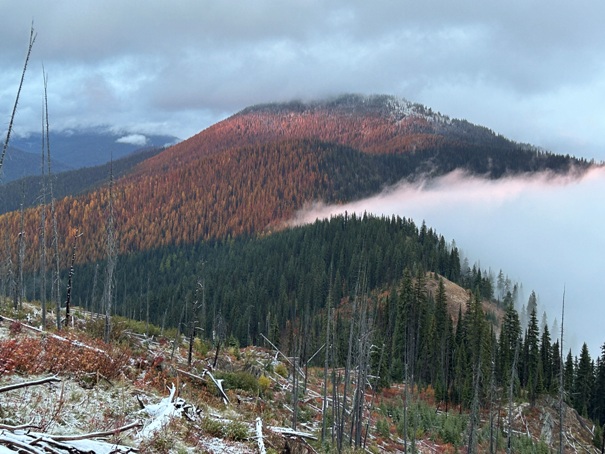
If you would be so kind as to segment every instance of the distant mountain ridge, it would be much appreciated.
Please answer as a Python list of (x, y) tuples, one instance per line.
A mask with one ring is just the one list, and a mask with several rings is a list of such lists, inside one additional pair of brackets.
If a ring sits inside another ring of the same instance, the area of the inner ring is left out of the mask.
[[(0, 184), (11, 182), (35, 174), (40, 174), (41, 170), (41, 157), (40, 153), (36, 154), (27, 152), (9, 145), (7, 150), (0, 177)], [(71, 166), (59, 160), (54, 160), (52, 164), (54, 171), (58, 173), (70, 170)], [(0, 141), (0, 146), (4, 144)]]
[[(114, 131), (101, 127), (65, 130), (50, 133), (51, 164), (53, 173), (105, 164), (112, 159), (116, 160), (126, 156), (138, 150), (165, 147), (177, 143), (180, 139), (169, 135), (148, 134)], [(27, 176), (40, 175), (42, 138), (40, 133), (32, 133), (24, 137), (12, 136), (10, 144), (12, 152), (7, 154), (6, 165), (2, 182), (8, 182)]]
[[(140, 151), (136, 151), (126, 156), (101, 165), (70, 170), (57, 169), (57, 164), (53, 162), (53, 194), (56, 199), (61, 199), (65, 197), (80, 195), (94, 190), (108, 183), (111, 172), (114, 178), (118, 178), (130, 172), (132, 168), (144, 160), (161, 152), (162, 148), (148, 148)], [(7, 212), (19, 210), (22, 202), (24, 208), (34, 207), (40, 203), (42, 186), (42, 175), (35, 174), (20, 179), (7, 182), (0, 187), (0, 215)]]

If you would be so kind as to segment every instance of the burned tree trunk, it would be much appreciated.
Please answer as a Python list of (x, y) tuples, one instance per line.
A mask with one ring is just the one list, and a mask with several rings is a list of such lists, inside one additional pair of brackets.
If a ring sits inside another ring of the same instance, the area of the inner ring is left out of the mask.
[[(195, 336), (195, 330), (197, 329), (198, 319), (197, 314), (199, 310), (200, 305), (203, 305), (204, 295), (205, 297), (204, 289), (204, 285), (202, 280), (198, 280), (196, 291), (196, 299), (193, 301), (192, 310), (191, 320), (189, 330), (189, 342), (188, 361), (188, 365), (191, 366), (192, 360), (193, 347)], [(202, 293), (202, 300), (201, 304), (197, 296), (197, 294), (201, 291)]]
[(73, 247), (70, 268), (68, 278), (68, 282), (66, 300), (66, 313), (65, 326), (67, 327), (69, 326), (70, 316), (71, 316), (70, 311), (71, 302), (72, 284), (74, 272), (74, 265), (76, 256), (77, 240), (82, 234), (79, 234), (77, 228), (74, 234)]
[(111, 309), (113, 297), (114, 279), (114, 275), (117, 259), (117, 248), (115, 234), (113, 203), (113, 172), (112, 165), (110, 165), (109, 201), (108, 202), (108, 215), (106, 228), (107, 234), (107, 259), (106, 278), (103, 296), (103, 301), (105, 309), (104, 341), (109, 344), (111, 331)]
[(25, 240), (24, 217), (24, 208), (25, 188), (23, 182), (22, 189), (22, 199), (20, 207), (20, 223), (18, 236), (17, 253), (17, 266), (16, 281), (14, 297), (14, 310), (16, 311), (22, 308), (22, 302), (24, 295), (23, 282), (23, 272), (25, 256)]

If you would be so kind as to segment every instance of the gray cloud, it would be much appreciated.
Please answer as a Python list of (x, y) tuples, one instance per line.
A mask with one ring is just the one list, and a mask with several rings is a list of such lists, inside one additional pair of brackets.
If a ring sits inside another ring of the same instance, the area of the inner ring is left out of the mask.
[(402, 184), (374, 197), (341, 206), (314, 206), (300, 212), (292, 223), (297, 224), (310, 222), (346, 211), (390, 216), (394, 214), (413, 219), (419, 226), (424, 221), (450, 242), (454, 240), (471, 264), (479, 262), (483, 269), (491, 269), (496, 276), (500, 269), (513, 280), (522, 284), (525, 291), (525, 300), (519, 302), (519, 307), (526, 302), (532, 288), (538, 294), (542, 309), (547, 311), (549, 324), (556, 318), (560, 323), (561, 304), (564, 287), (566, 291), (566, 349), (571, 348), (577, 355), (582, 342), (587, 342), (592, 355), (598, 355), (605, 340), (605, 335), (602, 329), (602, 273), (605, 268), (605, 241), (601, 227), (605, 221), (605, 207), (600, 199), (605, 190), (605, 169), (598, 169), (579, 180), (547, 174), (510, 178), (495, 181), (465, 176), (457, 172), (432, 181), (415, 184)]
[(37, 129), (41, 78), (37, 75), (43, 61), (50, 75), (55, 127), (100, 123), (132, 128), (152, 128), (187, 137), (252, 103), (314, 98), (348, 92), (395, 94), (422, 103), (451, 116), (469, 119), (519, 141), (532, 142), (559, 152), (568, 152), (602, 159), (605, 155), (605, 140), (600, 133), (605, 127), (605, 117), (601, 114), (605, 93), (605, 48), (605, 32), (600, 20), (605, 14), (605, 4), (596, 0), (551, 4), (536, 1), (505, 3), (436, 0), (424, 2), (382, 0), (321, 2), (313, 0), (240, 2), (184, 1), (170, 4), (157, 0), (144, 2), (59, 0), (50, 5), (32, 0), (17, 2), (2, 1), (3, 16), (11, 18), (0, 31), (3, 52), (0, 56), (0, 115), (9, 112), (24, 53), (29, 24), (33, 18), (38, 34), (17, 127), (23, 130)]

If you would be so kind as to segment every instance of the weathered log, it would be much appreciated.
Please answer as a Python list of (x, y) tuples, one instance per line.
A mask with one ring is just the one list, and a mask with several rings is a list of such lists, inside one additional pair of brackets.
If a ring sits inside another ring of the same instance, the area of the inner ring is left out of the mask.
[(0, 430), (7, 430), (13, 432), (17, 430), (24, 430), (32, 428), (37, 429), (41, 428), (38, 426), (33, 424), (33, 419), (30, 423), (26, 424), (18, 425), (16, 426), (4, 424), (0, 424)]
[(259, 454), (266, 454), (266, 449), (265, 449), (263, 436), (262, 429), (262, 421), (260, 417), (257, 417), (256, 422), (256, 427), (257, 441), (259, 449)]
[(298, 431), (284, 427), (280, 427), (272, 426), (268, 428), (274, 432), (284, 435), (289, 436), (299, 437), (301, 438), (313, 440), (317, 440), (317, 437), (310, 433)]
[(140, 421), (136, 421), (127, 425), (111, 430), (107, 431), (89, 433), (85, 434), (73, 435), (54, 435), (50, 436), (53, 440), (60, 441), (67, 441), (80, 440), (112, 436), (119, 433), (138, 427), (142, 427), (142, 423)]
[(224, 390), (222, 386), (222, 380), (217, 380), (215, 379), (210, 371), (207, 371), (207, 374), (211, 379), (219, 391), (223, 398), (225, 404), (229, 404), (229, 399)]
[(201, 381), (205, 381), (204, 375), (208, 372), (205, 369), (202, 373), (202, 375), (196, 375), (178, 368), (177, 367), (176, 371), (191, 378), (193, 378)]
[(9, 391), (26, 387), (38, 385), (51, 382), (59, 382), (61, 381), (57, 376), (53, 376), (40, 379), (27, 382), (16, 383), (2, 387), (0, 389), (0, 393), (8, 392)]

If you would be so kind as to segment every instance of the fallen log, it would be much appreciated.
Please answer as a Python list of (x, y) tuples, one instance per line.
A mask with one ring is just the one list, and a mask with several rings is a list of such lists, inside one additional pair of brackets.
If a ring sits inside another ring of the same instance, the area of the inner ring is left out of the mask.
[(18, 430), (23, 430), (32, 428), (36, 429), (40, 429), (40, 427), (34, 424), (33, 423), (33, 419), (30, 423), (26, 424), (18, 425), (16, 426), (4, 424), (0, 424), (0, 430), (7, 430), (13, 432), (17, 431)]
[(222, 386), (222, 380), (219, 380), (215, 379), (210, 371), (206, 371), (207, 374), (211, 379), (219, 391), (223, 398), (225, 405), (229, 404), (229, 399), (224, 390)]
[(280, 427), (272, 426), (268, 428), (273, 432), (288, 436), (299, 437), (304, 439), (317, 440), (317, 437), (310, 433), (298, 431), (284, 427)]
[(140, 421), (136, 421), (127, 425), (111, 430), (107, 431), (75, 435), (56, 435), (51, 436), (52, 439), (58, 441), (67, 441), (80, 440), (112, 436), (125, 431), (138, 427), (142, 427), (142, 423)]
[(23, 382), (11, 384), (0, 388), (0, 393), (8, 392), (9, 391), (26, 387), (38, 385), (51, 382), (59, 382), (61, 381), (57, 376), (53, 376), (40, 379), (27, 382)]
[(137, 448), (110, 443), (103, 441), (91, 440), (90, 438), (78, 440), (73, 440), (59, 441), (52, 435), (27, 432), (23, 433), (17, 433), (2, 431), (0, 434), (0, 446), (4, 446), (6, 449), (0, 448), (0, 452), (15, 452), (35, 454), (90, 454), (91, 452), (100, 453), (123, 453), (138, 452)]
[(256, 427), (257, 441), (259, 449), (259, 454), (266, 454), (266, 450), (264, 445), (264, 441), (262, 431), (262, 421), (260, 417), (257, 417), (256, 422)]
[(208, 372), (205, 369), (202, 373), (202, 375), (196, 375), (178, 368), (175, 370), (180, 373), (191, 378), (193, 378), (201, 381), (205, 381), (204, 375)]

